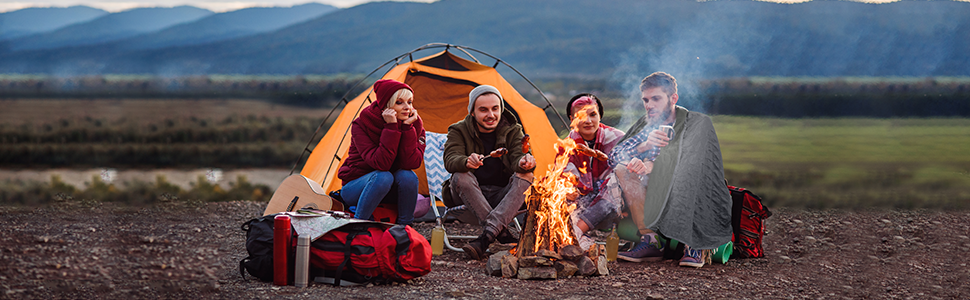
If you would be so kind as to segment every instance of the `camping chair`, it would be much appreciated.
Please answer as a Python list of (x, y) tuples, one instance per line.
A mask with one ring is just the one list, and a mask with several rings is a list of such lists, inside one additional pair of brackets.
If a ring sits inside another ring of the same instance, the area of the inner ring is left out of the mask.
[[(441, 197), (442, 193), (442, 183), (451, 176), (445, 169), (443, 163), (443, 156), (444, 144), (447, 139), (447, 135), (433, 132), (426, 132), (426, 146), (424, 156), (425, 167), (432, 209), (434, 212), (438, 226), (444, 229), (443, 223), (449, 215), (454, 216), (466, 213), (470, 213), (469, 208), (465, 205), (460, 205), (446, 209), (443, 214), (439, 214), (437, 207), (440, 200), (444, 207), (444, 203)], [(448, 249), (459, 252), (463, 252), (463, 250), (455, 247), (450, 244), (450, 239), (474, 239), (478, 236), (450, 236), (445, 229), (444, 243)], [(521, 227), (517, 218), (513, 220), (517, 229), (521, 231)]]
[[(431, 199), (431, 208), (434, 212), (438, 226), (444, 229), (443, 222), (449, 214), (454, 215), (465, 212), (469, 209), (464, 205), (448, 208), (440, 215), (437, 207), (440, 200), (443, 207), (444, 203), (441, 197), (442, 191), (442, 183), (451, 175), (444, 169), (443, 158), (444, 143), (447, 139), (447, 135), (431, 132), (426, 132), (426, 146), (424, 156), (424, 160), (429, 192)], [(455, 247), (450, 244), (450, 239), (474, 239), (478, 236), (450, 236), (445, 229), (444, 240), (444, 245), (449, 249), (454, 251), (463, 252), (463, 250)]]

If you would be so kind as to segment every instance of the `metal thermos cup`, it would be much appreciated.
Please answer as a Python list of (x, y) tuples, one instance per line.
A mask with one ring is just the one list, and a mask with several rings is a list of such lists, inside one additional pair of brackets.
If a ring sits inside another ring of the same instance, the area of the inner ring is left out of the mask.
[(295, 267), (295, 279), (294, 285), (297, 287), (306, 287), (308, 282), (309, 260), (309, 252), (310, 240), (309, 236), (298, 236), (297, 243)]

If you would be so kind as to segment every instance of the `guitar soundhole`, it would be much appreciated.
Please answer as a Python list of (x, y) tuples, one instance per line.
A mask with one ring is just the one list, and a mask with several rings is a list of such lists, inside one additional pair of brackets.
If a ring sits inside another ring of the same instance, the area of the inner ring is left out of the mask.
[(317, 204), (312, 202), (303, 206), (302, 208), (307, 208), (319, 210), (319, 208)]

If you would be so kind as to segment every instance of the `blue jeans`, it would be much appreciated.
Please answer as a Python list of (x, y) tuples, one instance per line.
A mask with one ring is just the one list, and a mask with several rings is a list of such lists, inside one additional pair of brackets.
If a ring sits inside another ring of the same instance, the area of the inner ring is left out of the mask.
[(348, 206), (356, 206), (355, 218), (368, 220), (373, 218), (372, 214), (380, 203), (395, 203), (398, 207), (398, 214), (397, 223), (405, 225), (412, 223), (417, 198), (418, 178), (412, 170), (398, 170), (394, 171), (373, 171), (342, 186), (341, 195)]

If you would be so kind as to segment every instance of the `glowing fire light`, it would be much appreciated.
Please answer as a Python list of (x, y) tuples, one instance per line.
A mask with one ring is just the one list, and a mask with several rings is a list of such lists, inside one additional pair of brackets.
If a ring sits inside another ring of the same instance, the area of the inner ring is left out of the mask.
[[(548, 168), (546, 174), (535, 179), (530, 190), (526, 192), (526, 199), (535, 196), (540, 197), (541, 201), (527, 202), (531, 205), (538, 204), (537, 208), (529, 207), (530, 211), (535, 211), (536, 217), (536, 240), (533, 251), (538, 251), (544, 244), (548, 250), (557, 251), (563, 246), (578, 244), (573, 235), (570, 214), (576, 208), (576, 204), (569, 200), (568, 196), (577, 192), (576, 185), (578, 181), (573, 173), (564, 171), (569, 161), (569, 155), (575, 151), (578, 145), (571, 139), (567, 138), (558, 141), (555, 145), (558, 154), (553, 165)], [(570, 126), (571, 130), (577, 130), (577, 126), (587, 120), (589, 110), (594, 108), (590, 104), (576, 112)], [(581, 166), (580, 171), (586, 173), (586, 166)], [(534, 191), (538, 195), (531, 195)]]

